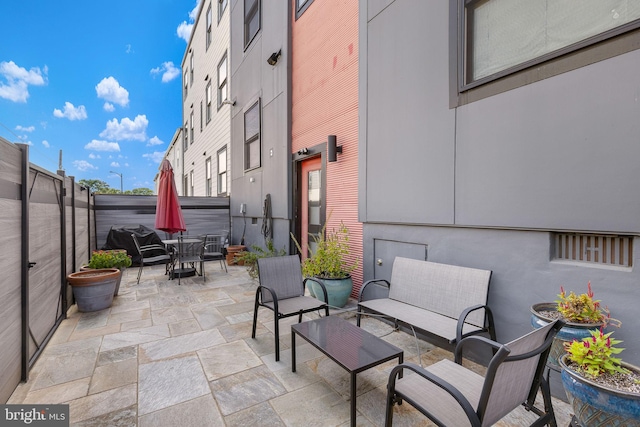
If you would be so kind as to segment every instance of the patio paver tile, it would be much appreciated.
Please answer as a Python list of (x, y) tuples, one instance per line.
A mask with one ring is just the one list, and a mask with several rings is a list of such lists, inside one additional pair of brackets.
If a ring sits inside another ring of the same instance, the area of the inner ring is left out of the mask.
[(226, 376), (232, 375), (250, 368), (258, 366), (263, 363), (243, 340), (208, 348), (197, 352), (209, 382)]
[(109, 414), (135, 405), (137, 396), (137, 390), (136, 383), (124, 386), (74, 400), (70, 402), (70, 418), (74, 423)]
[(224, 421), (217, 408), (217, 406), (212, 396), (210, 394), (160, 410), (154, 412), (140, 417), (138, 427), (174, 427), (178, 426), (185, 427), (222, 426)]

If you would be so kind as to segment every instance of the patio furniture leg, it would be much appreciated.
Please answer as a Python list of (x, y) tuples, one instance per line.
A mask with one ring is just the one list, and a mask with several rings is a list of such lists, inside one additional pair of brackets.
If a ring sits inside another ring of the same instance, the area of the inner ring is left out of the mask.
[(275, 360), (276, 362), (280, 360), (279, 336), (279, 317), (277, 312), (274, 312), (275, 330)]
[(144, 264), (141, 262), (143, 261), (141, 261), (138, 273), (137, 280), (137, 284), (139, 284), (140, 278), (142, 273), (142, 269)]
[(292, 368), (292, 372), (296, 372), (296, 356), (295, 337), (295, 331), (294, 333), (292, 329), (291, 342), (291, 348)]
[(351, 421), (350, 423), (351, 427), (355, 427), (356, 425), (356, 373), (352, 371), (351, 375), (350, 394), (351, 403), (350, 401), (350, 417)]
[(254, 308), (253, 324), (252, 329), (252, 338), (255, 338), (256, 334), (257, 322), (257, 318), (259, 305), (258, 296), (258, 295), (260, 291), (259, 288), (256, 293), (256, 298)]

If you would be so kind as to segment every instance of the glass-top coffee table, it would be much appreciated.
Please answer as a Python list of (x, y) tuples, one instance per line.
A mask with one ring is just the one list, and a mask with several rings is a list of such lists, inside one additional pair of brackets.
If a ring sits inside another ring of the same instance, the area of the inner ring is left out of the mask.
[(292, 357), (292, 372), (296, 372), (296, 356), (295, 335), (299, 335), (347, 371), (351, 375), (350, 386), (350, 410), (351, 426), (356, 426), (356, 374), (363, 371), (395, 358), (399, 358), (399, 363), (403, 363), (403, 350), (385, 341), (337, 316), (329, 316), (292, 325), (291, 351)]

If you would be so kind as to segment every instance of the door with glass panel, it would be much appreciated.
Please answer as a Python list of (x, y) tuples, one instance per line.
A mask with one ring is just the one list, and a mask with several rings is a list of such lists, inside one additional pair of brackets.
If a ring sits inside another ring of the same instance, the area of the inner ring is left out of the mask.
[(300, 239), (303, 260), (308, 257), (310, 251), (315, 252), (315, 243), (313, 236), (321, 232), (325, 209), (323, 197), (322, 184), (322, 165), (320, 156), (302, 162), (301, 166), (300, 223), (301, 226), (300, 230), (301, 234)]

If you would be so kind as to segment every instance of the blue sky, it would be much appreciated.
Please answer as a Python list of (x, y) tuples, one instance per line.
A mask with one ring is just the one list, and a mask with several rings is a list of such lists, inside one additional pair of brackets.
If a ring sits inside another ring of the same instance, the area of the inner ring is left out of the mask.
[(12, 0), (0, 2), (0, 136), (12, 142), (28, 143), (30, 147), (30, 161), (52, 172), (57, 171), (59, 151), (63, 152), (63, 168), (68, 175), (81, 179), (101, 179), (114, 188), (120, 188), (120, 177), (110, 171), (122, 173), (124, 190), (141, 187), (154, 188), (153, 178), (158, 171), (159, 163), (176, 130), (182, 124), (181, 63), (197, 9), (197, 0)]

